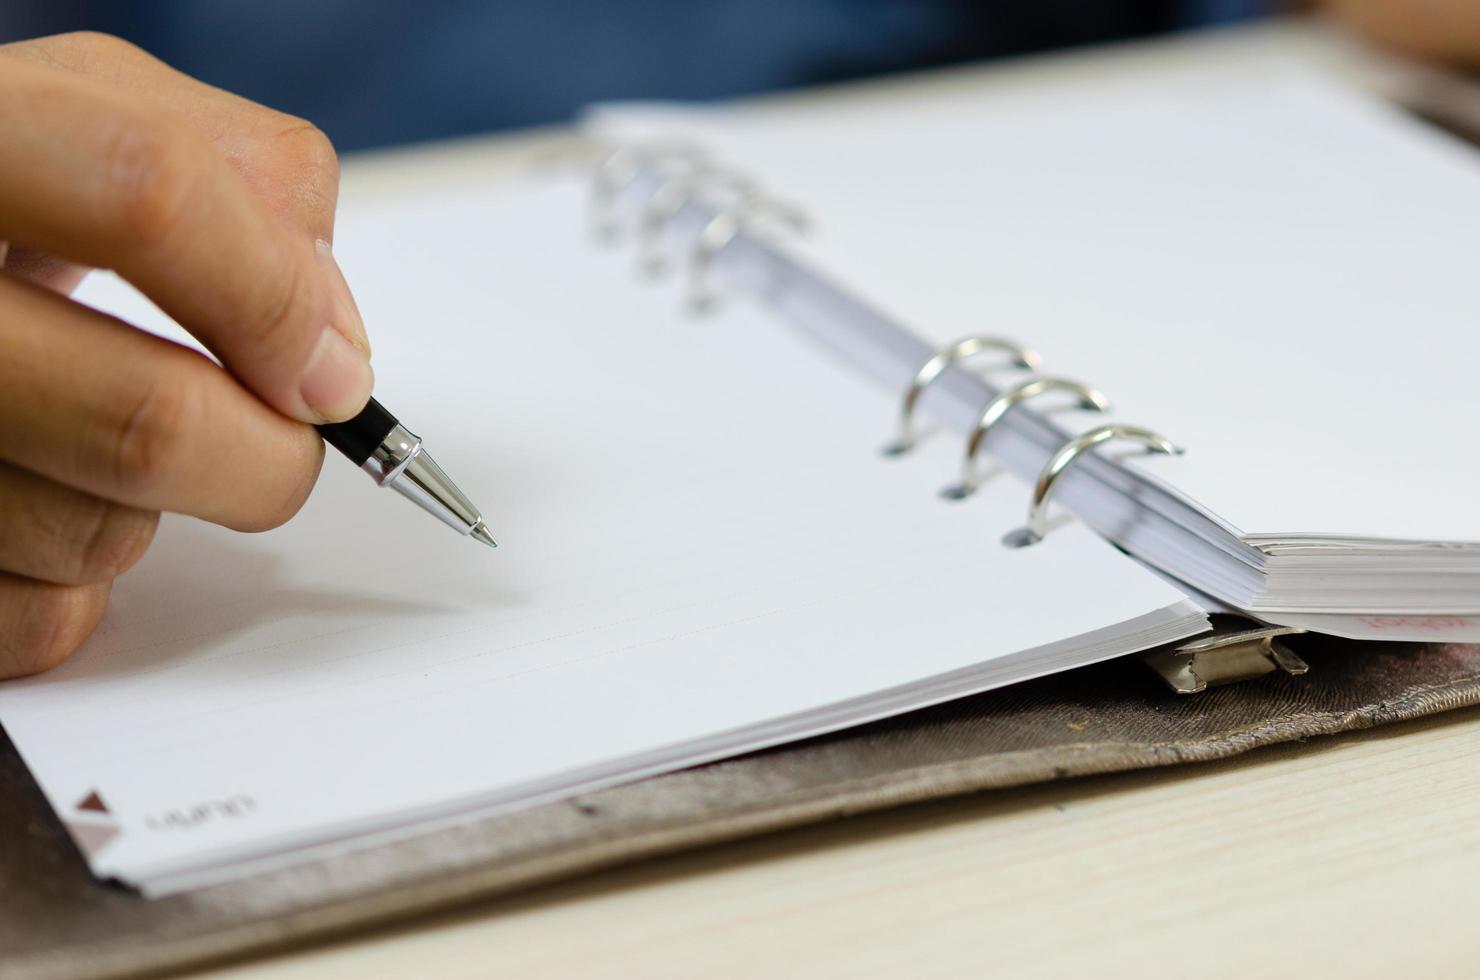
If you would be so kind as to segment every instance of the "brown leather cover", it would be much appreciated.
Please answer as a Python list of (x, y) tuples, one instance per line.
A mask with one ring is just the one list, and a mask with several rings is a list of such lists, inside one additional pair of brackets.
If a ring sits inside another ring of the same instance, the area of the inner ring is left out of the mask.
[(11, 980), (139, 975), (262, 949), (577, 874), (641, 857), (943, 796), (1097, 773), (1223, 758), (1264, 745), (1409, 719), (1480, 702), (1480, 647), (1363, 644), (1311, 637), (1293, 645), (1312, 667), (1304, 678), (1279, 674), (1190, 697), (1175, 696), (1137, 662), (1117, 661), (1015, 686), (843, 733), (596, 793), (156, 902), (93, 880), (7, 741), (0, 737), (0, 975)]

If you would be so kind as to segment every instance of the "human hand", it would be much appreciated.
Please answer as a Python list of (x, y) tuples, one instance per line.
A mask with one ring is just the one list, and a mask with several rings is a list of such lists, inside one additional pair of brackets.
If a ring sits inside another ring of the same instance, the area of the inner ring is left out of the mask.
[[(309, 423), (347, 419), (364, 406), (372, 387), (369, 348), (357, 309), (330, 253), (339, 174), (333, 148), (315, 127), (192, 80), (124, 42), (103, 35), (77, 33), (0, 47), (0, 433), (0, 679), (42, 671), (65, 659), (93, 630), (104, 612), (113, 579), (142, 557), (163, 510), (184, 513), (240, 530), (262, 530), (284, 523), (305, 501), (322, 463), (323, 443)], [(198, 338), (224, 365), (69, 300), (66, 295), (91, 267), (114, 269)]]

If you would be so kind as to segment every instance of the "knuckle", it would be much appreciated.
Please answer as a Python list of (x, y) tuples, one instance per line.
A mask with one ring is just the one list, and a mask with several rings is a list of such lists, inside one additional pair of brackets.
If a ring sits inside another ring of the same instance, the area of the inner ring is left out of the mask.
[(24, 676), (46, 671), (60, 663), (78, 647), (90, 632), (92, 623), (91, 594), (84, 588), (68, 586), (44, 586), (36, 589), (18, 613), (19, 622), (11, 624), (3, 632), (8, 638), (5, 648), (6, 657), (0, 663), (0, 676)]
[(73, 581), (77, 584), (97, 583), (113, 579), (131, 567), (143, 556), (153, 539), (159, 518), (158, 513), (100, 501), (79, 553)]
[(145, 53), (137, 46), (117, 36), (94, 30), (80, 30), (59, 35), (49, 39), (53, 43), (86, 52), (90, 54), (117, 57), (141, 57)]
[(141, 53), (138, 46), (112, 34), (106, 34), (101, 31), (71, 31), (55, 38), (56, 41), (96, 52), (130, 52)]
[(293, 172), (310, 185), (332, 184), (337, 186), (340, 171), (338, 157), (332, 142), (324, 132), (309, 121), (294, 116), (284, 116), (282, 126), (277, 130), (274, 141), (281, 157)]
[(35, 63), (80, 74), (110, 79), (116, 76), (119, 65), (151, 62), (158, 63), (156, 59), (137, 46), (119, 37), (94, 30), (82, 30), (17, 41), (0, 46), (0, 53)]
[(132, 499), (152, 500), (167, 485), (176, 471), (184, 462), (185, 427), (196, 414), (193, 386), (183, 378), (173, 377), (147, 381), (117, 420), (109, 437), (112, 482)]
[(136, 119), (123, 121), (107, 143), (102, 163), (103, 173), (102, 189), (104, 214), (116, 221), (128, 244), (137, 247), (147, 247), (164, 242), (177, 235), (189, 219), (202, 167), (200, 155), (189, 141), (165, 126), (142, 124)]

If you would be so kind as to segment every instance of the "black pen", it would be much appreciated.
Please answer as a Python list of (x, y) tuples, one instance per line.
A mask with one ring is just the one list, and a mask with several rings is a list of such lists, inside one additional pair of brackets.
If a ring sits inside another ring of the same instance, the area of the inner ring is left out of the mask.
[(491, 547), (498, 547), (479, 511), (448, 477), (422, 446), (422, 441), (372, 398), (358, 415), (344, 422), (315, 426), (325, 440), (372, 477), (380, 487), (389, 486), (463, 535), (471, 537)]

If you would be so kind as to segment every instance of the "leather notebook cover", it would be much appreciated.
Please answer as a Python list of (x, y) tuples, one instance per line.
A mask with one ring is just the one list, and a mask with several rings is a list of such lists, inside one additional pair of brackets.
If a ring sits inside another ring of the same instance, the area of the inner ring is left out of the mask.
[(903, 804), (1062, 778), (1224, 758), (1266, 745), (1411, 719), (1480, 702), (1480, 646), (1371, 644), (1306, 637), (1293, 644), (1312, 667), (1304, 678), (1277, 673), (1191, 697), (1177, 697), (1135, 661), (1115, 661), (1033, 681), (818, 739), (651, 779), (257, 877), (154, 901), (94, 880), (7, 740), (0, 736), (0, 974), (9, 980), (136, 976), (254, 952), (577, 875), (635, 859)]

